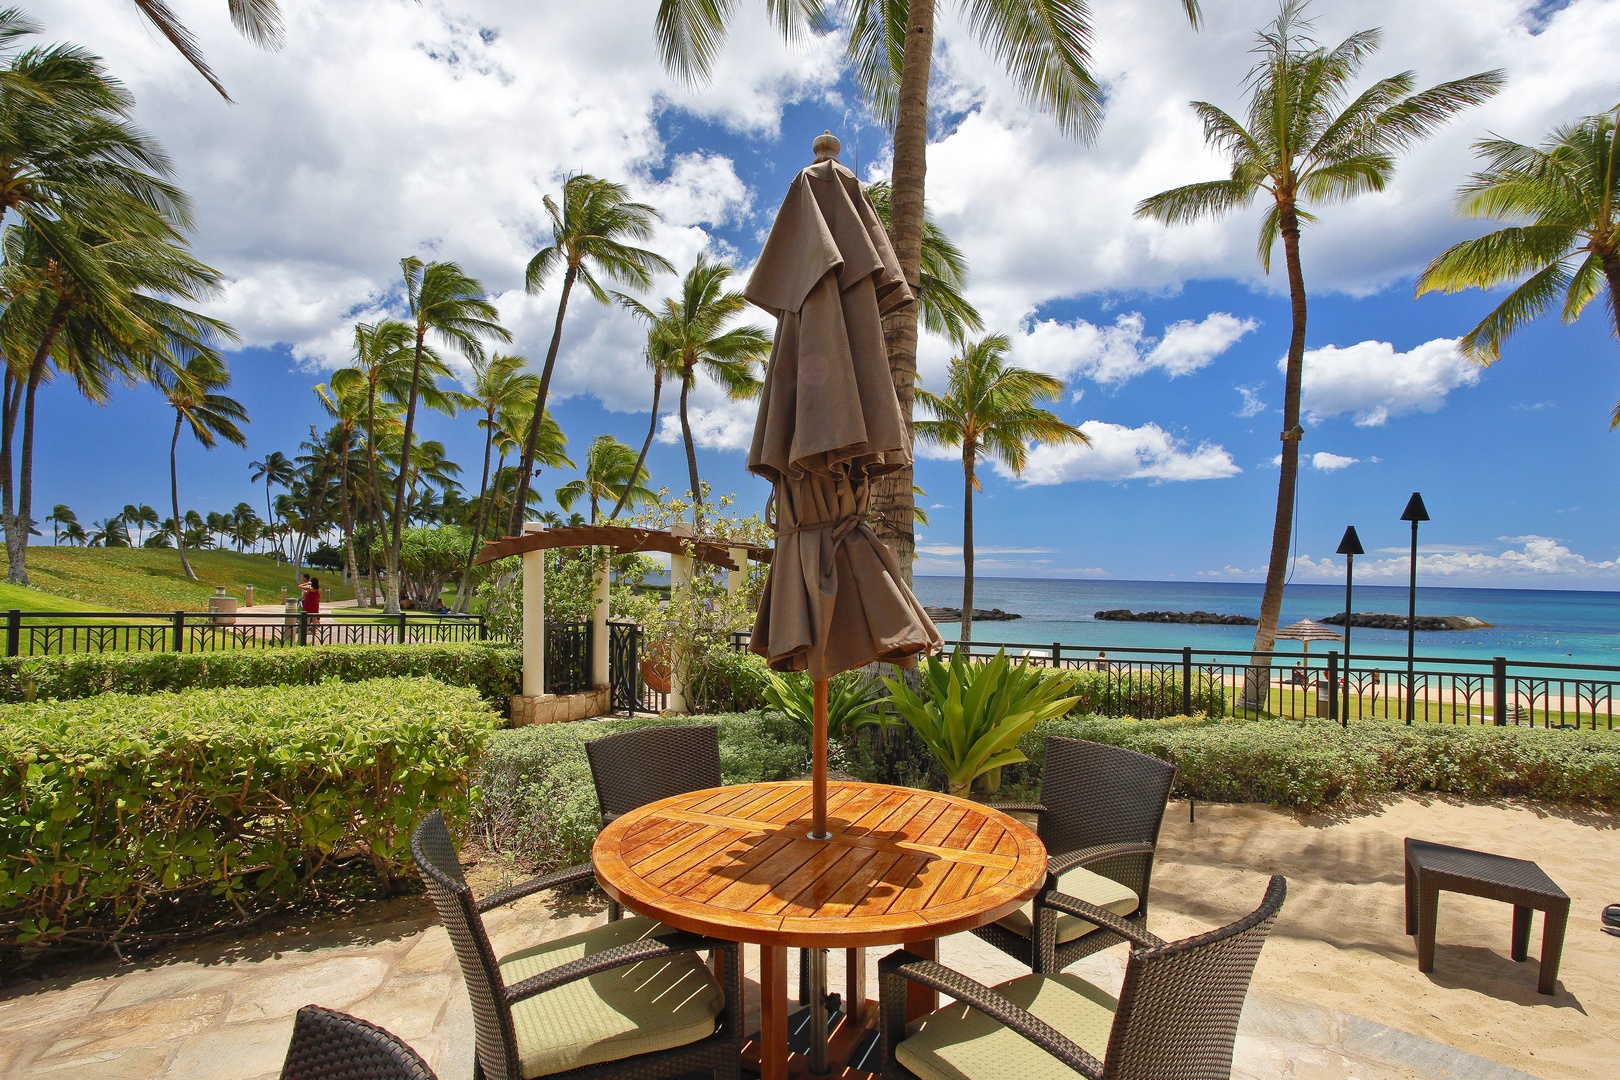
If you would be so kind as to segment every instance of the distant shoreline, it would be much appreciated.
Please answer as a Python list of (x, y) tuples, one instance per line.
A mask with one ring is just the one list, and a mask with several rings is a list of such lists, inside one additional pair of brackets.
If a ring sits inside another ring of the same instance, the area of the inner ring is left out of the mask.
[[(1085, 576), (1053, 577), (992, 577), (975, 573), (975, 581), (1094, 583), (1103, 586), (1123, 586), (1134, 585), (1263, 589), (1263, 581), (1214, 580), (1197, 578), (1179, 579), (1143, 579)], [(1425, 583), (1420, 577), (1417, 591), (1420, 596), (1427, 592), (1501, 591), (1564, 594), (1592, 594), (1620, 596), (1620, 581), (1612, 587), (1569, 587), (1557, 588), (1510, 584), (1461, 584), (1441, 585)], [(1340, 581), (1291, 582), (1286, 590), (1311, 589), (1336, 589), (1342, 594), (1344, 583)], [(1388, 589), (1405, 595), (1408, 585), (1358, 581), (1353, 584), (1357, 596), (1365, 589)], [(915, 578), (935, 581), (962, 581), (962, 575), (918, 574)]]

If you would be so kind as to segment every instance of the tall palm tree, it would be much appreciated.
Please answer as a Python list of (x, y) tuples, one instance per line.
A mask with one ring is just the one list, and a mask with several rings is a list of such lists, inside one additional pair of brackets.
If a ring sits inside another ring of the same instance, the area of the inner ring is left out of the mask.
[[(266, 489), (266, 521), (273, 524), (276, 519), (271, 502), (271, 491), (273, 484), (285, 487), (289, 485), (295, 473), (294, 463), (282, 452), (277, 450), (269, 453), (262, 460), (250, 462), (250, 482), (256, 483), (262, 479)], [(278, 542), (276, 549), (276, 555), (278, 564), (282, 553)]]
[(454, 607), (456, 611), (463, 611), (470, 599), (471, 570), (489, 521), (487, 496), (498, 415), (532, 399), (538, 388), (538, 377), (524, 371), (527, 361), (523, 356), (493, 353), (489, 358), (473, 360), (469, 392), (456, 395), (460, 408), (480, 410), (484, 415), (477, 423), (485, 432), (482, 471), (477, 500), (473, 509), (472, 536)]
[(640, 466), (633, 449), (610, 434), (603, 434), (594, 439), (586, 455), (583, 475), (556, 489), (557, 503), (567, 512), (582, 498), (588, 501), (590, 509), (590, 523), (595, 524), (599, 517), (599, 501), (609, 498), (633, 506), (656, 500), (658, 494), (646, 486), (647, 474)]
[(541, 420), (546, 414), (549, 391), (560, 345), (563, 322), (573, 286), (581, 283), (598, 303), (610, 303), (610, 297), (601, 280), (641, 288), (650, 285), (652, 272), (674, 270), (665, 258), (631, 243), (651, 238), (653, 225), (662, 216), (651, 206), (630, 200), (624, 185), (578, 173), (565, 179), (560, 206), (549, 194), (542, 201), (552, 221), (552, 243), (536, 253), (527, 266), (525, 284), (528, 293), (539, 294), (548, 276), (561, 267), (563, 276), (553, 331), (534, 398), (535, 404), (519, 464), (519, 488), (508, 530), (511, 535), (518, 534), (535, 463)]
[[(1620, 339), (1620, 124), (1619, 107), (1558, 128), (1536, 148), (1496, 137), (1474, 143), (1474, 151), (1486, 160), (1486, 169), (1474, 174), (1458, 193), (1457, 210), (1465, 216), (1527, 221), (1453, 246), (1434, 259), (1418, 278), (1417, 293), (1490, 287), (1525, 277), (1501, 303), (1459, 341), (1459, 349), (1475, 361), (1488, 365), (1499, 358), (1501, 344), (1525, 323), (1543, 314), (1562, 292), (1561, 319), (1572, 324), (1605, 285), (1616, 336)], [(1610, 429), (1620, 425), (1620, 407), (1616, 404)]]
[[(837, 0), (848, 30), (847, 57), (855, 83), (893, 133), (893, 217), (888, 231), (902, 272), (915, 294), (921, 281), (929, 89), (937, 4), (930, 2), (913, 4), (876, 0)], [(1031, 0), (1027, 2), (961, 1), (970, 29), (1011, 75), (1026, 99), (1046, 112), (1066, 135), (1089, 141), (1097, 129), (1103, 112), (1104, 92), (1088, 68), (1091, 14), (1084, 0)], [(661, 0), (655, 22), (655, 37), (665, 66), (694, 84), (705, 80), (723, 43), (735, 3), (710, 0)], [(895, 552), (908, 583), (915, 553), (913, 471), (909, 466), (879, 479), (874, 488), (874, 527)], [(908, 435), (912, 422), (919, 308), (908, 304), (884, 319), (890, 367)], [(830, 0), (764, 0), (771, 19), (790, 40), (821, 23)], [(1178, 0), (1194, 27), (1199, 19), (1197, 0)]]
[(1245, 700), (1255, 700), (1265, 653), (1273, 648), (1286, 574), (1303, 430), (1299, 422), (1307, 302), (1299, 249), (1301, 227), (1316, 219), (1308, 205), (1344, 201), (1366, 192), (1384, 190), (1394, 173), (1398, 154), (1435, 131), (1456, 114), (1498, 92), (1505, 79), (1500, 71), (1480, 73), (1414, 93), (1415, 75), (1410, 71), (1380, 79), (1352, 97), (1351, 84), (1380, 43), (1379, 30), (1360, 31), (1330, 49), (1312, 40), (1302, 0), (1286, 0), (1273, 24), (1257, 33), (1257, 61), (1248, 78), (1249, 100), (1246, 125), (1212, 103), (1191, 103), (1204, 125), (1204, 140), (1232, 160), (1230, 178), (1192, 184), (1156, 194), (1138, 204), (1135, 215), (1175, 224), (1224, 215), (1265, 197), (1257, 254), (1267, 273), (1279, 236), (1283, 244), (1293, 322), (1286, 359), (1281, 466), (1269, 564)]
[(78, 524), (78, 520), (75, 513), (65, 504), (56, 504), (46, 520), (51, 522), (53, 526), (53, 546), (59, 545), (62, 531)]
[(86, 538), (86, 546), (95, 546), (111, 548), (126, 548), (130, 546), (127, 528), (121, 516), (113, 515), (102, 521), (94, 522), (92, 526), (93, 531)]
[(135, 528), (136, 534), (134, 545), (141, 546), (144, 540), (144, 528), (148, 526), (156, 526), (159, 522), (159, 517), (157, 513), (150, 505), (142, 504), (138, 506), (134, 504), (126, 504), (123, 510), (122, 517), (128, 525)]
[(656, 396), (662, 374), (669, 373), (680, 380), (679, 413), (687, 459), (695, 525), (701, 526), (702, 492), (688, 412), (689, 395), (700, 371), (715, 379), (736, 401), (757, 396), (762, 383), (753, 370), (770, 356), (771, 334), (761, 326), (751, 324), (725, 329), (748, 305), (742, 293), (724, 287), (734, 268), (700, 254), (691, 270), (685, 275), (679, 296), (666, 299), (658, 310), (619, 293), (619, 301), (649, 324), (647, 355), (655, 373), (654, 422), (635, 468), (640, 474), (656, 425)]
[(512, 336), (500, 325), (498, 309), (484, 297), (482, 285), (453, 262), (425, 262), (408, 256), (400, 261), (414, 339), (413, 363), (407, 393), (399, 470), (396, 477), (392, 526), (385, 552), (389, 577), (385, 598), (385, 613), (399, 613), (399, 552), (406, 499), (406, 485), (411, 463), (413, 433), (428, 332), (434, 332), (438, 338), (470, 360), (485, 355), (481, 336), (509, 342)]
[[(178, 499), (177, 448), (182, 429), (188, 427), (195, 438), (206, 449), (213, 449), (221, 438), (237, 446), (246, 447), (246, 438), (239, 425), (249, 422), (246, 411), (239, 402), (219, 392), (230, 385), (230, 372), (224, 359), (212, 350), (193, 350), (183, 355), (153, 357), (146, 374), (148, 381), (164, 395), (176, 415), (170, 450), (172, 516), (177, 523), (182, 520)], [(182, 569), (190, 581), (198, 578), (186, 557), (183, 532), (177, 528), (175, 537)]]
[[(228, 102), (232, 100), (204, 58), (194, 35), (178, 18), (163, 0), (132, 0), (136, 7), (200, 75)], [(272, 50), (279, 50), (284, 41), (284, 34), (277, 0), (227, 0), (228, 13), (233, 24), (242, 35), (255, 45)]]
[(69, 543), (84, 547), (88, 542), (88, 536), (83, 527), (76, 519), (65, 524), (62, 535)]
[(1034, 403), (1058, 399), (1064, 384), (1050, 375), (1005, 365), (1010, 342), (1004, 334), (992, 334), (968, 345), (951, 361), (944, 396), (917, 389), (917, 401), (933, 419), (916, 421), (915, 429), (919, 438), (940, 446), (961, 448), (964, 479), (963, 545), (964, 583), (960, 636), (963, 641), (971, 640), (974, 582), (974, 492), (983, 489), (975, 471), (981, 456), (997, 460), (1016, 476), (1024, 471), (1030, 442), (1053, 444), (1089, 443), (1087, 435)]
[(354, 523), (349, 477), (351, 472), (352, 444), (355, 433), (364, 423), (365, 400), (352, 383), (347, 391), (337, 391), (318, 383), (313, 389), (323, 408), (335, 421), (327, 439), (336, 447), (339, 467), (339, 499), (341, 510), (340, 524), (344, 548), (347, 579), (358, 595), (358, 568), (353, 539)]

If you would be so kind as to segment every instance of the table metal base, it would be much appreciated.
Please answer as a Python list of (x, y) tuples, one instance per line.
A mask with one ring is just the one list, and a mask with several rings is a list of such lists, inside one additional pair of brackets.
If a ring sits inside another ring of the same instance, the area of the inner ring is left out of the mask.
[[(797, 1080), (874, 1080), (880, 1072), (879, 1032), (873, 1027), (851, 1023), (842, 1010), (831, 1013), (828, 1022), (832, 1032), (829, 1042), (829, 1071), (819, 1076), (808, 1071), (812, 1037), (810, 1008), (806, 1007), (792, 1012), (788, 1018), (789, 1076)], [(746, 1075), (760, 1075), (760, 1036), (758, 1032), (750, 1035), (743, 1052), (743, 1070)], [(865, 1014), (875, 1019), (878, 1014), (876, 1001), (868, 1001)]]

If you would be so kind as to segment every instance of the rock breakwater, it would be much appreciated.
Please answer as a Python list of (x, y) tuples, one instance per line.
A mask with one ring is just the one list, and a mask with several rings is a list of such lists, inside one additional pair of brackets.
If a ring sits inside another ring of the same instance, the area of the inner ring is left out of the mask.
[[(1494, 625), (1477, 618), (1466, 616), (1420, 616), (1414, 619), (1414, 629), (1422, 631), (1444, 631), (1490, 628)], [(1407, 615), (1380, 613), (1359, 613), (1352, 614), (1351, 627), (1358, 627), (1397, 630), (1407, 630)], [(1318, 620), (1323, 623), (1338, 626), (1345, 624), (1343, 612)]]
[(1112, 609), (1095, 612), (1093, 617), (1100, 621), (1118, 621), (1218, 625), (1257, 625), (1258, 620), (1249, 616), (1212, 613), (1204, 611), (1184, 612), (1160, 611), (1134, 612), (1128, 609)]

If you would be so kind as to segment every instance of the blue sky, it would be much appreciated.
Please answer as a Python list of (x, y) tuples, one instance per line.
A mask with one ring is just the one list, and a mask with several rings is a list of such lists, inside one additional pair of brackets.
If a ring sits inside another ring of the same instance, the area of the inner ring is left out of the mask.
[[(650, 44), (650, 5), (401, 4), (386, 0), (289, 5), (288, 45), (279, 55), (254, 51), (232, 35), (218, 0), (179, 4), (238, 103), (227, 107), (121, 7), (43, 6), (47, 37), (76, 40), (101, 53), (138, 96), (140, 120), (166, 144), (198, 206), (197, 251), (232, 281), (215, 310), (241, 328), (247, 346), (233, 356), (234, 392), (254, 417), (247, 451), (181, 445), (182, 506), (211, 510), (265, 499), (248, 481), (248, 463), (275, 448), (290, 454), (322, 415), (309, 388), (345, 357), (353, 323), (397, 308), (397, 259), (407, 254), (458, 260), (487, 284), (525, 356), (542, 359), (556, 294), (523, 295), (521, 269), (543, 237), (540, 198), (576, 169), (623, 181), (666, 214), (654, 245), (682, 270), (705, 248), (749, 267), (789, 180), (824, 127), (845, 139), (844, 160), (870, 177), (887, 171), (887, 144), (837, 70), (837, 38), (784, 48), (749, 8), (709, 88), (685, 89), (659, 71)], [(1211, 4), (1202, 34), (1179, 23), (1175, 3), (1144, 3), (1098, 13), (1097, 71), (1109, 82), (1110, 114), (1092, 146), (1067, 141), (1021, 102), (952, 15), (942, 22), (930, 150), (929, 203), (969, 256), (973, 297), (993, 328), (1013, 336), (1015, 362), (1063, 376), (1069, 389), (1053, 409), (1094, 436), (1092, 448), (1071, 453), (1037, 448), (1021, 481), (985, 468), (976, 535), (984, 575), (1260, 580), (1270, 537), (1288, 313), (1280, 272), (1265, 279), (1252, 252), (1258, 209), (1221, 223), (1171, 230), (1129, 218), (1135, 201), (1170, 186), (1221, 175), (1185, 102), (1202, 97), (1237, 111), (1253, 29), (1275, 13), (1268, 3)], [(1303, 241), (1310, 308), (1296, 581), (1337, 580), (1332, 552), (1345, 525), (1355, 523), (1369, 551), (1357, 578), (1404, 580), (1405, 499), (1421, 489), (1434, 520), (1423, 529), (1425, 580), (1438, 584), (1611, 589), (1620, 584), (1620, 513), (1614, 507), (1620, 440), (1606, 425), (1620, 390), (1620, 353), (1600, 301), (1572, 328), (1549, 319), (1522, 332), (1490, 370), (1459, 362), (1450, 344), (1494, 302), (1482, 293), (1412, 299), (1412, 278), (1429, 256), (1484, 227), (1452, 217), (1449, 196), (1473, 164), (1467, 145), (1488, 130), (1522, 141), (1620, 100), (1611, 62), (1620, 5), (1574, 2), (1535, 22), (1523, 3), (1438, 0), (1422, 7), (1375, 1), (1320, 6), (1319, 39), (1383, 25), (1386, 45), (1367, 68), (1374, 77), (1414, 67), (1421, 85), (1505, 66), (1509, 90), (1410, 156), (1389, 192), (1323, 211)], [(166, 508), (169, 414), (150, 390), (123, 390), (102, 410), (54, 385), (41, 397), (36, 506), (68, 502), (86, 522), (138, 501)], [(649, 397), (635, 322), (577, 295), (566, 326), (554, 410), (578, 455), (602, 431), (639, 445)], [(742, 468), (752, 413), (700, 388), (701, 475), (752, 509), (768, 490)], [(922, 574), (960, 570), (961, 463), (926, 456), (917, 467), (933, 523), (920, 532)], [(424, 434), (444, 441), (476, 485), (481, 443), (472, 418), (427, 417)], [(685, 487), (679, 443), (658, 441), (650, 460), (655, 484)], [(924, 341), (923, 384), (939, 387), (950, 347)], [(558, 472), (537, 481), (547, 493), (570, 477)]]

